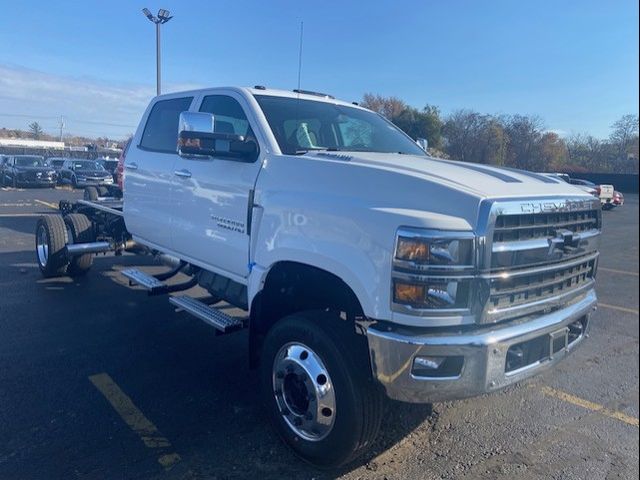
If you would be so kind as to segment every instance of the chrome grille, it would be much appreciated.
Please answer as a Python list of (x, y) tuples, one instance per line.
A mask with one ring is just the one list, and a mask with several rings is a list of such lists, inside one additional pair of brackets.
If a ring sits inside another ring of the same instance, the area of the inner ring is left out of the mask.
[(583, 211), (548, 213), (540, 213), (509, 215), (501, 215), (497, 217), (493, 238), (495, 242), (502, 242), (519, 241), (543, 238), (553, 236), (556, 230), (560, 228), (572, 231), (574, 234), (595, 229), (599, 227), (599, 210), (587, 210)]
[(494, 323), (544, 311), (560, 308), (593, 287), (597, 267), (598, 247), (601, 223), (601, 211), (597, 200), (553, 200), (546, 202), (514, 202), (494, 204), (492, 209), (494, 213), (492, 234), (488, 237), (490, 248), (482, 277), (487, 288), (482, 299), (484, 306), (481, 323)]
[(499, 276), (491, 280), (489, 304), (491, 309), (499, 309), (527, 304), (533, 302), (537, 302), (542, 299), (564, 294), (587, 284), (594, 278), (596, 262), (594, 257), (589, 259), (554, 265), (544, 269), (536, 269), (517, 276), (517, 270), (514, 276), (505, 278)]

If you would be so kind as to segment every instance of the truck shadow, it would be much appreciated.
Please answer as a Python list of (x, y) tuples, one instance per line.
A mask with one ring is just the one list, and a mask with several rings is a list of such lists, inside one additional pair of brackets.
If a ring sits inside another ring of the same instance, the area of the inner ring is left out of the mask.
[[(393, 449), (404, 438), (430, 418), (431, 407), (388, 402), (379, 437), (367, 454), (343, 468), (327, 471), (318, 469), (298, 459), (280, 440), (271, 428), (259, 399), (257, 374), (248, 367), (246, 331), (220, 336), (208, 325), (184, 313), (176, 313), (163, 296), (150, 297), (143, 291), (128, 287), (116, 271), (127, 265), (154, 265), (152, 259), (133, 256), (96, 258), (93, 270), (85, 277), (44, 279), (40, 275), (33, 251), (25, 245), (25, 250), (0, 253), (0, 312), (9, 330), (24, 333), (21, 354), (13, 358), (13, 368), (27, 368), (32, 365), (54, 369), (59, 365), (74, 373), (74, 377), (60, 376), (58, 400), (74, 411), (86, 412), (86, 422), (68, 426), (66, 442), (82, 444), (90, 431), (98, 444), (109, 440), (91, 425), (100, 424), (115, 415), (86, 378), (90, 375), (106, 371), (170, 441), (183, 460), (169, 472), (162, 473), (163, 478), (259, 478), (263, 480), (289, 478), (335, 479), (355, 470), (365, 470), (375, 476), (376, 464), (387, 462), (390, 448), (394, 455), (404, 447)], [(51, 449), (58, 452), (58, 467), (94, 462), (104, 454), (97, 452), (81, 457), (52, 440)], [(155, 475), (139, 471), (145, 464), (128, 464), (128, 458), (119, 448), (108, 452), (114, 461), (103, 465), (104, 478), (108, 478), (113, 464), (126, 464), (130, 472), (138, 472), (143, 478)], [(124, 435), (115, 442), (125, 451), (145, 452), (144, 444), (123, 425)], [(87, 391), (88, 403), (64, 395), (79, 388)], [(53, 346), (56, 353), (48, 358), (44, 353)], [(44, 404), (37, 408), (46, 412), (51, 406)], [(28, 390), (34, 387), (25, 383), (19, 387)], [(38, 332), (37, 336), (25, 334), (33, 331)], [(149, 468), (156, 468), (153, 458)]]

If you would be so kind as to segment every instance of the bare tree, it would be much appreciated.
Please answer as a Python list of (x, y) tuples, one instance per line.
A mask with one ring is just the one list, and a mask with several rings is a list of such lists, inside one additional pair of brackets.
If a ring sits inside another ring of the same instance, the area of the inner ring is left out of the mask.
[(361, 105), (364, 107), (374, 111), (386, 117), (387, 119), (392, 120), (400, 115), (408, 107), (405, 102), (394, 96), (386, 97), (377, 94), (365, 93)]
[(635, 137), (637, 142), (638, 134), (638, 126), (639, 120), (637, 115), (627, 114), (622, 117), (614, 123), (611, 127), (613, 130), (610, 136), (610, 141), (616, 148), (619, 159), (626, 159), (629, 148), (632, 144)]

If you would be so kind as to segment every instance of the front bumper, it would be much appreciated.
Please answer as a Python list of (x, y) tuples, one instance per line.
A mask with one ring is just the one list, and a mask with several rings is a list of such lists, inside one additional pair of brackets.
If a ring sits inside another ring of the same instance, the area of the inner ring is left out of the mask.
[(103, 178), (87, 178), (77, 179), (77, 185), (81, 187), (91, 186), (108, 185), (113, 185), (113, 177), (105, 177)]
[[(595, 291), (590, 290), (585, 296), (564, 308), (542, 316), (530, 317), (517, 323), (512, 322), (505, 326), (495, 325), (474, 330), (449, 331), (445, 332), (405, 327), (387, 324), (380, 326), (376, 324), (369, 327), (367, 333), (371, 361), (374, 377), (382, 384), (390, 398), (413, 403), (425, 403), (458, 399), (475, 396), (495, 391), (532, 376), (551, 367), (568, 355), (588, 336), (590, 326), (589, 317), (597, 303)], [(581, 320), (585, 326), (581, 335), (557, 351), (552, 346), (549, 354), (521, 368), (507, 371), (507, 355), (512, 353), (512, 348), (535, 339), (544, 341)], [(415, 357), (463, 357), (462, 367), (457, 375), (442, 377), (416, 375), (413, 370)]]
[(23, 186), (55, 186), (57, 183), (57, 177), (52, 177), (30, 178), (26, 178), (16, 177), (17, 183)]

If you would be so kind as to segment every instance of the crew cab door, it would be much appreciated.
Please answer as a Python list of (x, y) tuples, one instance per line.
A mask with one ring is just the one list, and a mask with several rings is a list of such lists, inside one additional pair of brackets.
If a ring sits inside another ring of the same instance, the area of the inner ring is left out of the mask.
[(176, 95), (160, 97), (149, 109), (139, 130), (134, 138), (127, 154), (124, 166), (124, 190), (125, 194), (124, 211), (127, 228), (135, 237), (162, 250), (171, 250), (172, 188), (174, 166), (177, 160), (177, 132), (180, 113), (189, 109), (193, 100), (193, 96)]
[[(248, 230), (249, 202), (260, 167), (259, 159), (249, 162), (220, 157), (194, 158), (178, 157), (173, 178), (173, 200), (174, 210), (172, 231), (174, 250), (184, 258), (189, 259), (229, 277), (246, 277), (249, 272), (249, 244), (250, 234)], [(199, 106), (199, 111), (213, 114), (215, 131), (221, 133), (232, 133), (255, 139), (244, 97), (231, 91), (227, 94), (217, 93), (203, 96)]]

